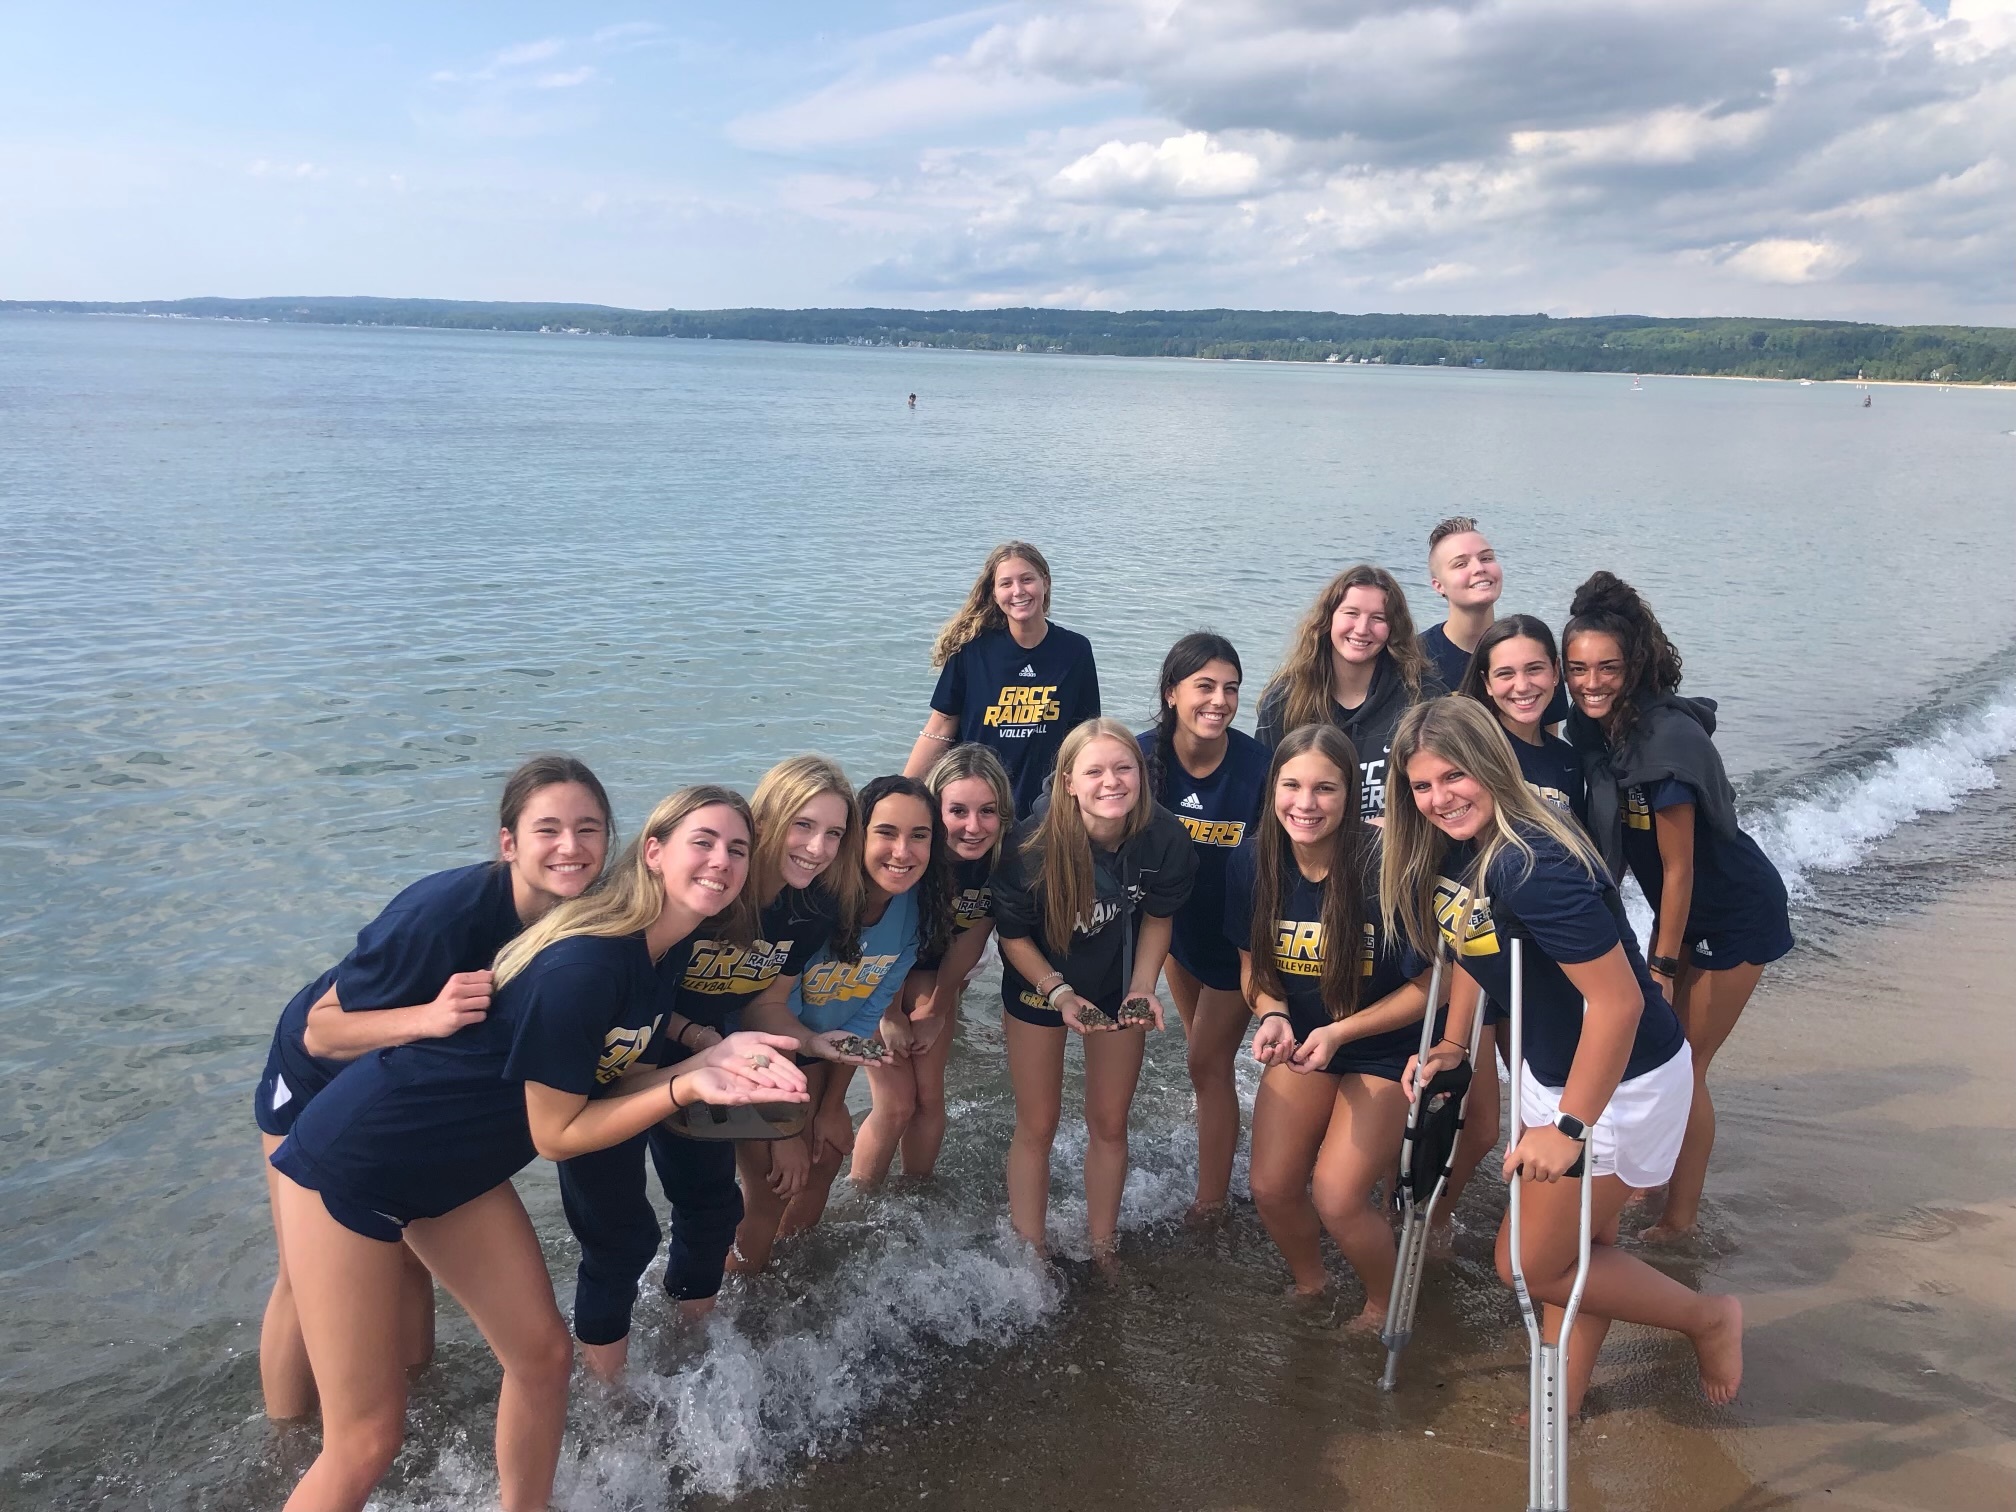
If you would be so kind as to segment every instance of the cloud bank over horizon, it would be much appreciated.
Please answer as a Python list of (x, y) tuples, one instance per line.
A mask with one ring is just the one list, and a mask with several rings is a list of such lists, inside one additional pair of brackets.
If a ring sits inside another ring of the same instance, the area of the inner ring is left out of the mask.
[(140, 8), (81, 47), (75, 19), (35, 19), (0, 74), (0, 296), (29, 298), (356, 293), (583, 300), (640, 306), (817, 305), (1322, 308), (1344, 310), (1771, 315), (2016, 325), (2016, 0), (1062, 0), (959, 10), (890, 0), (844, 7), (784, 3), (732, 21), (694, 7), (642, 7), (620, 14), (506, 5), (449, 21), (366, 6), (318, 21), (235, 17), (229, 46)]

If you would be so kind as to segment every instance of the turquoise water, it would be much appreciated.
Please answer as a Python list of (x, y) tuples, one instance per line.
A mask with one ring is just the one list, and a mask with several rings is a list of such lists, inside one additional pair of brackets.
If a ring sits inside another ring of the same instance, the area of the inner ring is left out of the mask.
[[(1159, 655), (1180, 632), (1208, 624), (1240, 645), (1254, 692), (1317, 584), (1359, 558), (1392, 566), (1432, 621), (1421, 556), (1427, 526), (1452, 511), (1479, 514), (1507, 562), (1506, 605), (1560, 620), (1575, 582), (1606, 565), (1644, 589), (1687, 656), (1687, 689), (1722, 699), (1722, 746), (1761, 834), (1802, 895), (1801, 933), (1825, 951), (1899, 900), (2006, 859), (2008, 754), (2016, 747), (2016, 604), (1998, 571), (2016, 514), (2016, 393), (1850, 388), (1605, 377), (1047, 357), (15, 315), (0, 320), (0, 960), (0, 1171), (4, 1472), (26, 1504), (268, 1505), (299, 1460), (258, 1422), (254, 1346), (270, 1251), (248, 1095), (278, 1008), (406, 880), (483, 853), (498, 777), (531, 749), (575, 750), (610, 781), (621, 824), (685, 781), (751, 782), (778, 755), (819, 748), (864, 777), (901, 764), (932, 686), (927, 645), (995, 540), (1032, 538), (1056, 566), (1055, 616), (1094, 640), (1110, 712), (1147, 719)], [(657, 1412), (580, 1425), (578, 1497), (746, 1491), (887, 1414), (946, 1351), (1054, 1327), (1056, 1284), (1013, 1265), (994, 1230), (1008, 1103), (984, 996), (976, 987), (959, 1060), (950, 1189), (840, 1208), (830, 1232), (732, 1302), (711, 1356), (665, 1362)], [(401, 1495), (451, 1501), (481, 1482), (481, 1348), (461, 1339), (425, 1388)], [(1128, 1213), (1143, 1246), (1187, 1199), (1180, 1043), (1159, 1044), (1136, 1120), (1144, 1149)], [(846, 1360), (884, 1360), (840, 1387), (757, 1409), (767, 1389)], [(564, 1278), (572, 1258), (544, 1170), (523, 1181)], [(915, 1325), (859, 1301), (900, 1283)], [(795, 1332), (824, 1340), (831, 1357), (790, 1354)], [(1060, 1148), (1061, 1222), (1076, 1174)]]

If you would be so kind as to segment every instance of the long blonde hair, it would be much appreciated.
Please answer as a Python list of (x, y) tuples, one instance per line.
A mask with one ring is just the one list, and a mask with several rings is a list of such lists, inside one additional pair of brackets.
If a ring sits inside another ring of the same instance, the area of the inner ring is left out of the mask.
[(854, 790), (838, 764), (819, 754), (806, 754), (778, 762), (760, 780), (751, 799), (755, 839), (752, 855), (750, 893), (759, 911), (780, 894), (783, 863), (792, 820), (809, 802), (829, 792), (843, 799), (846, 811), (845, 830), (838, 853), (813, 885), (833, 901), (838, 918), (830, 941), (835, 956), (850, 963), (859, 959), (859, 926), (864, 904), (862, 855), (863, 819)]
[[(1497, 855), (1508, 847), (1518, 852), (1529, 869), (1536, 855), (1528, 836), (1537, 830), (1561, 845), (1594, 878), (1608, 878), (1603, 863), (1579, 825), (1543, 800), (1526, 784), (1506, 734), (1492, 710), (1469, 698), (1446, 697), (1417, 704), (1403, 715), (1392, 739), (1388, 769), (1380, 901), (1387, 932), (1402, 935), (1425, 958), (1441, 947), (1435, 908), (1436, 882), (1449, 839), (1413, 802), (1407, 771), (1412, 758), (1424, 751), (1435, 753), (1477, 781), (1491, 797), (1495, 812), (1491, 828), (1480, 836), (1466, 892), (1481, 892)], [(1468, 904), (1459, 909), (1458, 919), (1468, 919)]]
[[(1037, 881), (1044, 894), (1044, 940), (1055, 953), (1068, 953), (1078, 919), (1089, 915), (1097, 896), (1091, 840), (1074, 796), (1065, 790), (1065, 782), (1080, 755), (1093, 740), (1104, 737), (1116, 740), (1139, 758), (1139, 746), (1130, 727), (1115, 718), (1094, 718), (1078, 724), (1060, 743), (1048, 809), (1026, 845), (1027, 864), (1037, 868)], [(1143, 761), (1140, 785), (1120, 838), (1121, 845), (1146, 829), (1154, 816), (1155, 807)]]
[[(663, 844), (696, 810), (717, 805), (733, 808), (753, 835), (755, 826), (749, 806), (739, 794), (717, 785), (703, 784), (680, 789), (664, 799), (652, 811), (644, 828), (592, 889), (578, 898), (564, 901), (502, 948), (493, 964), (493, 988), (500, 989), (523, 971), (542, 949), (576, 935), (618, 938), (644, 931), (659, 918), (665, 899), (662, 880), (644, 864), (644, 846), (651, 839)], [(753, 940), (758, 909), (747, 885), (716, 918), (719, 936), (745, 947)]]
[(1380, 654), (1389, 659), (1411, 695), (1418, 698), (1429, 661), (1420, 646), (1404, 593), (1396, 579), (1383, 568), (1360, 563), (1339, 574), (1326, 585), (1294, 630), (1281, 665), (1262, 692), (1263, 702), (1282, 690), (1281, 729), (1291, 730), (1307, 724), (1330, 724), (1333, 695), (1333, 653), (1330, 623), (1347, 593), (1354, 588), (1374, 588), (1384, 595), (1389, 637)]
[(990, 864), (998, 860), (1016, 818), (1012, 784), (1001, 761), (990, 747), (970, 742), (951, 747), (929, 770), (924, 782), (936, 801), (941, 799), (945, 788), (958, 781), (976, 778), (987, 782), (994, 796), (1001, 826), (987, 859)]
[(988, 556), (965, 602), (960, 609), (939, 631), (932, 653), (932, 666), (941, 667), (985, 630), (1007, 628), (1006, 617), (994, 598), (994, 578), (1002, 563), (1012, 559), (1024, 560), (1036, 569), (1044, 583), (1043, 613), (1047, 619), (1050, 610), (1052, 574), (1048, 562), (1039, 550), (1026, 542), (1012, 540), (996, 547)]

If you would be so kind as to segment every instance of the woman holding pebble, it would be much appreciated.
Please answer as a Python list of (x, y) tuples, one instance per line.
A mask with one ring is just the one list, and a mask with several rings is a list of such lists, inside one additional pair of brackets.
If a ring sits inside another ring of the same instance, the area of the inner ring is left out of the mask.
[(1328, 1284), (1319, 1238), (1327, 1230), (1365, 1288), (1365, 1302), (1351, 1327), (1376, 1331), (1384, 1325), (1396, 1262), (1393, 1227), (1371, 1202), (1374, 1187), (1395, 1169), (1411, 1097), (1400, 1079), (1427, 1006), (1426, 972), (1381, 929), (1377, 909), (1379, 832), (1359, 817), (1357, 756), (1342, 733), (1325, 724), (1291, 731), (1276, 748), (1268, 779), (1269, 805), (1255, 836), (1233, 859), (1224, 927), (1238, 944), (1247, 998), (1258, 1021), (1252, 1054), (1267, 1067), (1254, 1105), (1251, 1185), (1256, 1208), (1291, 1270), (1297, 1295), (1319, 1295)]
[(1142, 1062), (1145, 1027), (1162, 1028), (1162, 1010), (1153, 993), (1169, 949), (1172, 919), (1188, 896), (1197, 863), (1188, 832), (1152, 800), (1134, 732), (1116, 720), (1094, 719), (1073, 729), (1059, 748), (1051, 801), (1041, 817), (1024, 822), (994, 878), (994, 906), (1003, 963), (1004, 1032), (1017, 1113), (1007, 1172), (1011, 1219), (1018, 1234), (1041, 1254), (1047, 1252), (1047, 1207), (1051, 1150), (1060, 1118), (1066, 1031), (1078, 1033), (1085, 1051), (1086, 1192), (1091, 1253), (1101, 1265), (1115, 1262), (1120, 1202), (1128, 1168), (1127, 1121)]
[(935, 800), (922, 782), (898, 775), (872, 779), (859, 792), (864, 837), (857, 865), (862, 896), (858, 957), (848, 961), (830, 947), (814, 953), (784, 1004), (760, 998), (745, 1012), (745, 1027), (795, 1037), (803, 1054), (819, 1061), (810, 1070), (814, 1114), (799, 1139), (808, 1158), (803, 1184), (787, 1195), (768, 1180), (785, 1140), (737, 1145), (746, 1210), (728, 1266), (745, 1274), (765, 1269), (776, 1241), (814, 1226), (822, 1215), (832, 1183), (855, 1143), (846, 1092), (856, 1068), (910, 1053), (915, 1045), (908, 1015), (935, 992), (937, 967), (951, 935), (951, 867)]
[(856, 1134), (849, 1178), (863, 1187), (875, 1187), (886, 1177), (899, 1149), (906, 1176), (928, 1178), (935, 1169), (946, 1129), (944, 1082), (962, 994), (993, 932), (992, 878), (1015, 820), (1008, 774), (989, 748), (974, 743), (952, 747), (932, 768), (924, 783), (935, 797), (952, 867), (952, 937), (937, 972), (935, 990), (909, 1013), (910, 1052), (867, 1067), (873, 1107)]

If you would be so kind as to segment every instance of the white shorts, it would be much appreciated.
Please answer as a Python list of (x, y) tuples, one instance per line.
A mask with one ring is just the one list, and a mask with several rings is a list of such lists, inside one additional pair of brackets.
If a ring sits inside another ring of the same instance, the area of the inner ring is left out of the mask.
[[(1614, 1174), (1631, 1187), (1641, 1189), (1659, 1186), (1670, 1178), (1687, 1126), (1694, 1081), (1690, 1047), (1683, 1042), (1678, 1052), (1662, 1066), (1620, 1083), (1591, 1131), (1589, 1145), (1596, 1175)], [(1520, 1114), (1522, 1126), (1529, 1128), (1554, 1124), (1560, 1114), (1560, 1092), (1541, 1083), (1529, 1070), (1523, 1079)]]

